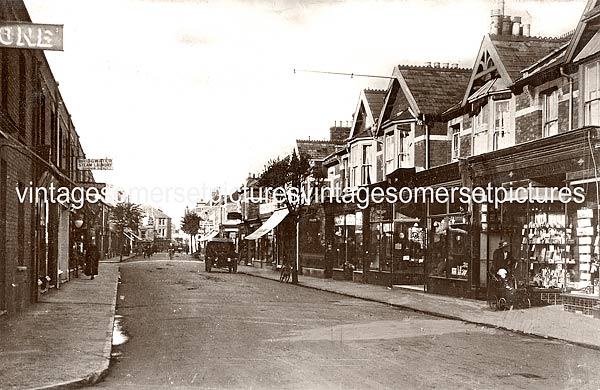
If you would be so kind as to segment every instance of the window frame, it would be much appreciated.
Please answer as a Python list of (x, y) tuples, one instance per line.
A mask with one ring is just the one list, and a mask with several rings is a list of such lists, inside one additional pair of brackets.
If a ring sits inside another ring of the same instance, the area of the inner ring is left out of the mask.
[[(559, 133), (558, 124), (558, 88), (553, 88), (553, 89), (545, 91), (539, 94), (542, 99), (542, 138), (550, 137)], [(549, 108), (549, 104), (552, 104), (552, 108), (554, 112), (555, 117), (549, 118), (548, 116), (551, 111)], [(551, 97), (554, 101), (549, 101)]]
[[(584, 125), (596, 125), (600, 124), (600, 60), (596, 60), (583, 65), (583, 73), (584, 83), (583, 81), (584, 91), (583, 103), (584, 111)], [(594, 78), (595, 88), (590, 87), (590, 81), (592, 78), (590, 76), (590, 71), (593, 67)], [(592, 111), (596, 111), (595, 118), (591, 116)]]
[(460, 155), (460, 139), (461, 125), (462, 124), (458, 123), (450, 126), (452, 132), (451, 133), (451, 148), (452, 160), (455, 161), (459, 159)]

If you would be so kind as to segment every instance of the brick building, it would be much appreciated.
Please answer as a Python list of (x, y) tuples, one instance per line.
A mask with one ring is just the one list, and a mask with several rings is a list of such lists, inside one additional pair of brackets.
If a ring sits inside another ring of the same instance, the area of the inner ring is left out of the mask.
[[(15, 314), (36, 300), (40, 294), (72, 278), (77, 267), (76, 260), (94, 234), (89, 231), (97, 222), (102, 209), (88, 204), (76, 213), (69, 201), (46, 201), (59, 187), (72, 188), (82, 183), (93, 185), (95, 180), (89, 171), (77, 171), (76, 160), (85, 156), (76, 131), (45, 56), (41, 50), (2, 48), (0, 52), (0, 313)], [(0, 20), (32, 22), (22, 1), (0, 2)], [(21, 192), (29, 190), (24, 200), (20, 201), (17, 189)], [(82, 226), (76, 228), (72, 222), (77, 219), (83, 222)]]

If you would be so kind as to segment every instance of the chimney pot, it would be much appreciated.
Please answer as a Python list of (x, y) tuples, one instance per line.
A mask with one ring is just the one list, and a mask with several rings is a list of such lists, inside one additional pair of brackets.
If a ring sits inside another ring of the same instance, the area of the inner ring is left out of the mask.
[(515, 36), (519, 36), (520, 30), (520, 23), (514, 22), (513, 21), (512, 28), (512, 35)]
[(504, 15), (502, 21), (501, 35), (509, 35), (511, 34), (512, 26), (511, 17), (507, 15)]

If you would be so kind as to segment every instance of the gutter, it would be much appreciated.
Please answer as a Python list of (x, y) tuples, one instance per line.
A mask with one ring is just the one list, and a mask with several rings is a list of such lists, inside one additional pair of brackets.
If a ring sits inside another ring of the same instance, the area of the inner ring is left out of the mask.
[(564, 72), (564, 66), (560, 66), (559, 71), (560, 69), (560, 75), (563, 77), (567, 78), (567, 79), (569, 83), (569, 114), (568, 131), (572, 131), (573, 127), (573, 78)]

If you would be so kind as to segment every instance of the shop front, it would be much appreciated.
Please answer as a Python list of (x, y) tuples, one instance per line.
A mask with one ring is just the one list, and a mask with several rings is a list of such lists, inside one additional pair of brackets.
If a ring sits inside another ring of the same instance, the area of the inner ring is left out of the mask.
[(328, 254), (331, 258), (332, 268), (333, 266), (332, 275), (334, 279), (347, 280), (354, 280), (356, 271), (361, 272), (363, 265), (363, 211), (350, 204), (346, 205), (335, 205), (335, 210), (331, 216), (333, 220), (332, 228), (333, 232), (332, 236), (328, 243), (331, 244), (331, 249)]
[(479, 155), (469, 159), (474, 185), (500, 187), (510, 191), (508, 197), (496, 207), (493, 198), (486, 204), (476, 205), (480, 239), (480, 285), (483, 291), (489, 284), (491, 267), (499, 242), (506, 241), (516, 265), (513, 271), (517, 284), (528, 288), (532, 305), (559, 304), (575, 295), (597, 292), (593, 272), (598, 253), (598, 221), (597, 182), (592, 167), (594, 160), (589, 144), (597, 138), (596, 128), (583, 128), (489, 154), (486, 159)]

